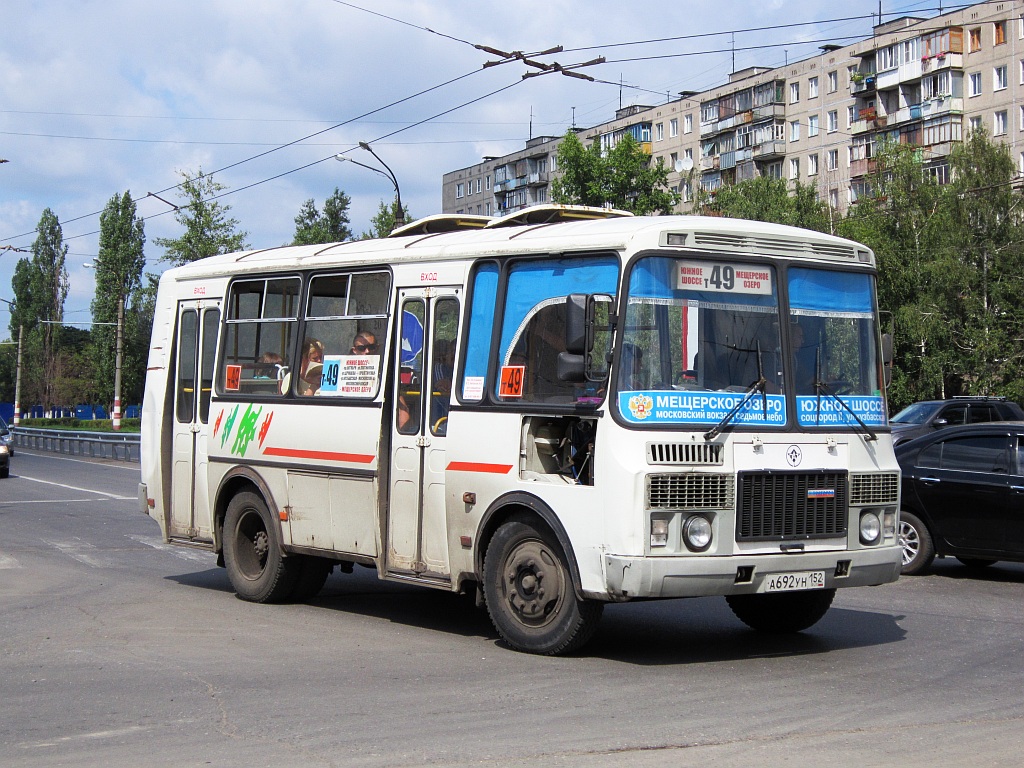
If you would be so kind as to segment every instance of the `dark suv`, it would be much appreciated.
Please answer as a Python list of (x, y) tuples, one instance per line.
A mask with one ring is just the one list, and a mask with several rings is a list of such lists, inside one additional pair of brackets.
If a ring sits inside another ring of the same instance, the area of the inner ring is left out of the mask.
[(893, 445), (898, 445), (911, 439), (928, 434), (937, 429), (948, 426), (990, 422), (1024, 420), (1024, 412), (1018, 404), (1008, 400), (1004, 397), (972, 397), (956, 397), (945, 400), (923, 401), (915, 403), (902, 410), (890, 419), (892, 430)]

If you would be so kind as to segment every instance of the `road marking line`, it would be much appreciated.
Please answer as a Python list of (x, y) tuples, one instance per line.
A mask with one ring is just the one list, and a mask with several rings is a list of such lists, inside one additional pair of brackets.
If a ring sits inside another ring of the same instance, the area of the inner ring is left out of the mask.
[(83, 549), (96, 549), (93, 545), (83, 542), (67, 542), (47, 541), (43, 542), (55, 548), (59, 551), (75, 560), (91, 567), (102, 568), (108, 568), (111, 564), (95, 558), (81, 551)]
[(0, 569), (10, 569), (21, 568), (20, 564), (14, 557), (0, 553)]
[(144, 545), (151, 547), (160, 551), (164, 551), (182, 559), (198, 562), (209, 563), (213, 554), (212, 550), (208, 551), (200, 551), (187, 548), (166, 543), (161, 539), (136, 535), (127, 535), (126, 537)]
[(132, 496), (118, 496), (118, 495), (96, 490), (68, 485), (66, 484), (34, 478), (19, 474), (18, 478), (44, 484), (52, 485), (71, 490), (99, 494), (115, 500), (133, 500), (138, 497)]
[(86, 498), (82, 499), (44, 499), (13, 501), (0, 501), (0, 506), (20, 506), (28, 504), (57, 504), (68, 503), (105, 502), (109, 500), (104, 498)]

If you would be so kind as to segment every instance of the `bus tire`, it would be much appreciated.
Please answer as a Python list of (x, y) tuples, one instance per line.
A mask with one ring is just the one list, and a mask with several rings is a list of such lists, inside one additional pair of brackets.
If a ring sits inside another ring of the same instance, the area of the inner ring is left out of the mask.
[(225, 566), (231, 583), (239, 598), (253, 602), (264, 603), (285, 601), (293, 592), (298, 574), (296, 558), (285, 558), (281, 545), (279, 528), (260, 495), (246, 490), (234, 496), (227, 507), (223, 529)]
[(836, 589), (827, 589), (773, 594), (753, 594), (731, 595), (726, 597), (727, 603), (735, 615), (745, 624), (754, 630), (778, 634), (784, 634), (800, 632), (812, 626), (822, 618), (828, 610), (836, 593)]
[(526, 522), (512, 521), (504, 524), (496, 531), (487, 548), (484, 563), (484, 598), (492, 622), (502, 639), (515, 650), (544, 655), (555, 655), (573, 652), (583, 646), (594, 634), (603, 611), (603, 603), (577, 598), (563, 552), (551, 533)]
[(318, 595), (323, 587), (334, 566), (333, 562), (323, 558), (303, 555), (300, 559), (296, 581), (291, 597), (293, 601), (302, 602), (312, 599)]

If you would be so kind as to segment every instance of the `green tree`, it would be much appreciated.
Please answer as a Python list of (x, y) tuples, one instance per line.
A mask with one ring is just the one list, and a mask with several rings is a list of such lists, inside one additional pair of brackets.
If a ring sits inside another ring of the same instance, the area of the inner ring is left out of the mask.
[(95, 384), (101, 400), (109, 406), (113, 403), (116, 360), (116, 340), (118, 316), (122, 310), (122, 334), (121, 397), (124, 402), (138, 402), (144, 382), (146, 362), (135, 340), (140, 331), (137, 315), (128, 309), (141, 289), (141, 277), (145, 265), (144, 246), (145, 242), (144, 223), (136, 214), (136, 205), (127, 191), (110, 199), (100, 217), (99, 254), (95, 264), (96, 290), (91, 306), (94, 323), (91, 334), (95, 367)]
[(341, 242), (351, 239), (352, 233), (348, 225), (350, 223), (348, 211), (351, 199), (336, 187), (333, 194), (325, 200), (323, 211), (319, 211), (313, 198), (306, 200), (294, 220), (296, 227), (293, 245), (318, 244)]
[(228, 216), (231, 206), (217, 202), (216, 198), (226, 187), (214, 181), (212, 175), (205, 175), (201, 169), (195, 174), (185, 171), (179, 172), (183, 179), (178, 195), (186, 203), (176, 211), (175, 218), (185, 229), (184, 234), (176, 238), (156, 238), (154, 242), (167, 250), (162, 259), (177, 266), (215, 255), (224, 254), (246, 249), (247, 232), (238, 230), (238, 220)]
[[(377, 213), (371, 219), (371, 227), (370, 231), (362, 234), (361, 239), (373, 239), (386, 237), (396, 228), (395, 223), (397, 218), (398, 208), (397, 200), (393, 200), (389, 203), (380, 202)], [(413, 220), (407, 206), (402, 205), (404, 223), (409, 223)]]
[(792, 194), (784, 180), (767, 176), (761, 176), (722, 187), (702, 202), (701, 213), (790, 225), (829, 233), (832, 229), (828, 205), (817, 199), (815, 187), (797, 182)]
[(68, 248), (63, 242), (62, 230), (56, 215), (48, 207), (43, 213), (37, 226), (37, 237), (32, 246), (32, 258), (23, 258), (16, 264), (12, 282), (14, 301), (11, 310), (11, 327), (15, 339), (19, 325), (23, 325), (25, 330), (22, 379), (23, 403), (40, 402), (46, 410), (54, 404), (60, 372), (58, 357), (63, 309), (68, 290), (68, 276), (65, 263)]
[(668, 170), (660, 159), (654, 164), (638, 142), (629, 134), (624, 135), (612, 149), (604, 154), (597, 141), (585, 148), (574, 131), (569, 131), (560, 144), (557, 153), (557, 164), (560, 176), (552, 182), (552, 200), (557, 203), (619, 208), (640, 215), (671, 213), (680, 200), (680, 194), (669, 187), (667, 180)]

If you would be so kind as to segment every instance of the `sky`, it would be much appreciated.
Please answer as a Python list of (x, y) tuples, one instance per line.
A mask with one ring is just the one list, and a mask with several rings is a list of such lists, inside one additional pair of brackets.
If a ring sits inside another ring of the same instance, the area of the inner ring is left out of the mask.
[[(350, 197), (351, 227), (356, 236), (367, 231), (381, 200), (391, 201), (395, 189), (384, 175), (333, 158), (340, 152), (370, 167), (378, 162), (358, 145), (366, 141), (396, 175), (404, 203), (414, 218), (440, 212), (442, 174), (520, 149), (531, 136), (562, 135), (573, 125), (587, 127), (609, 121), (620, 106), (662, 104), (682, 90), (705, 90), (727, 82), (730, 71), (756, 66), (776, 67), (814, 55), (824, 43), (848, 44), (869, 35), (880, 7), (884, 22), (903, 15), (934, 16), (940, 10), (934, 0), (850, 0), (842, 4), (807, 0), (656, 0), (632, 5), (616, 0), (521, 0), (500, 3), (483, 0), (187, 0), (162, 3), (134, 0), (21, 0), (4, 4), (0, 50), (0, 160), (0, 233), (0, 247), (30, 249), (42, 211), (49, 207), (62, 223), (70, 282), (64, 321), (87, 328), (95, 285), (88, 263), (98, 254), (99, 213), (112, 196), (129, 189), (145, 222), (148, 273), (167, 268), (155, 238), (179, 236), (183, 230), (172, 214), (181, 170), (211, 172), (228, 194), (221, 198), (254, 249), (291, 243), (296, 213), (307, 198), (320, 205), (337, 187)], [(483, 66), (501, 58), (474, 46), (534, 54), (561, 45), (564, 51), (534, 58), (567, 66), (603, 57), (607, 61), (580, 69), (597, 82), (553, 74), (522, 78), (531, 69), (519, 61)], [(0, 298), (14, 298), (9, 283), (20, 252), (0, 249)], [(0, 339), (7, 336), (7, 307), (0, 302)]]

